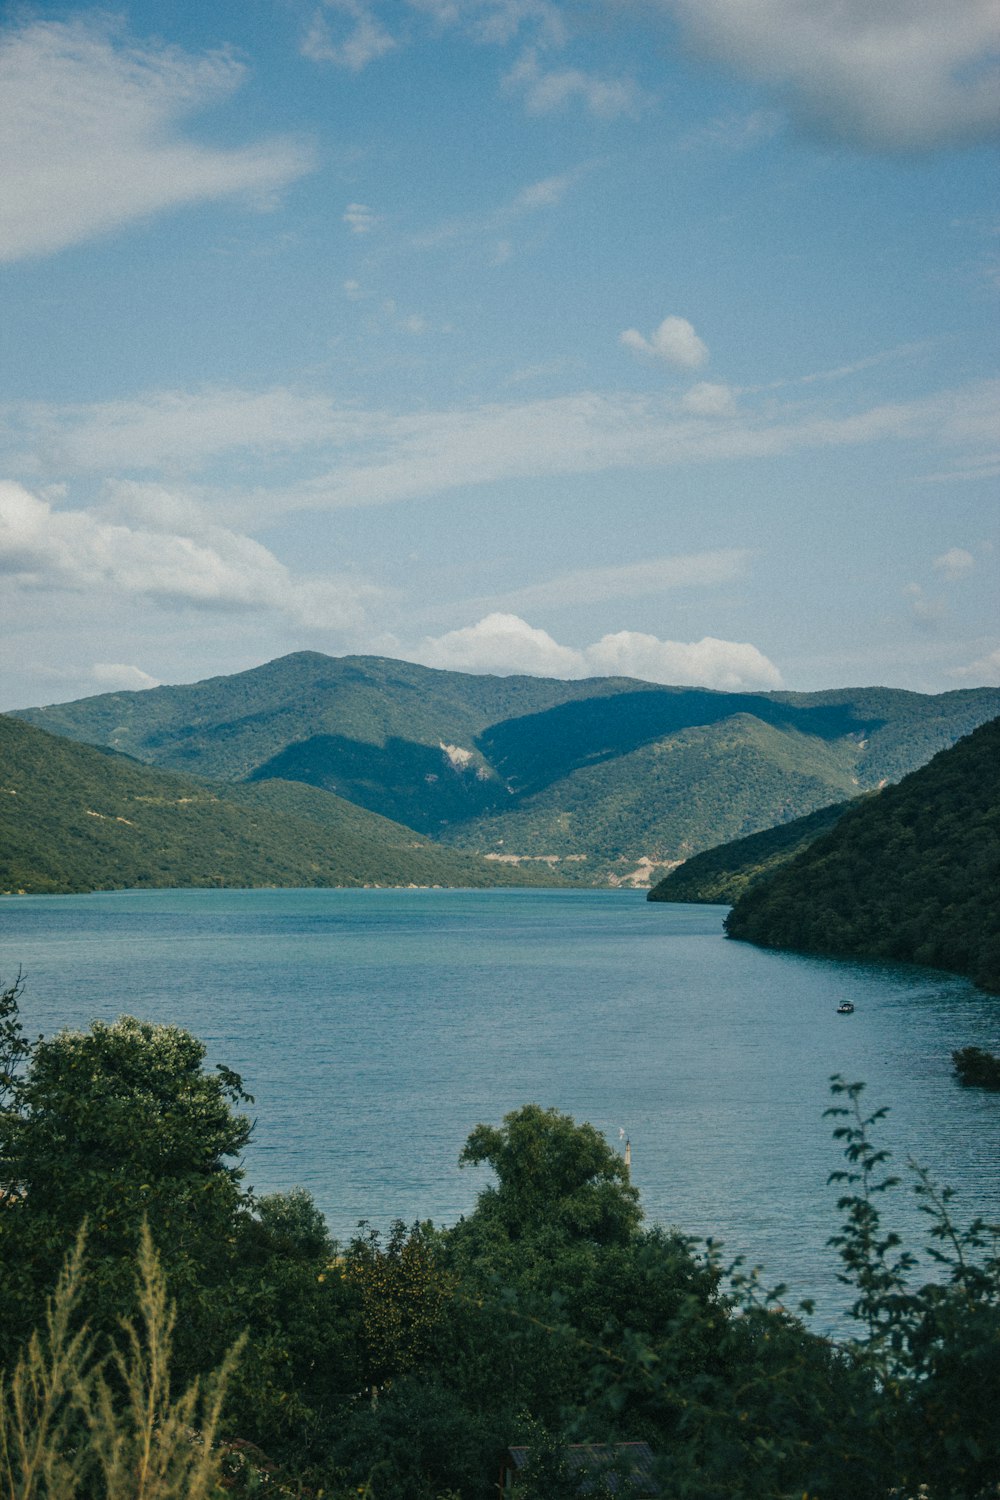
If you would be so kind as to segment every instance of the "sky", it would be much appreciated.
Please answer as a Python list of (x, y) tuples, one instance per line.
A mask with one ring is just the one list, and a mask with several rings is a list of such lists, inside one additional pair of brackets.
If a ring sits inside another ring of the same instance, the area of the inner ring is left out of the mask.
[(233, 673), (299, 649), (392, 656), (447, 669), (576, 678), (609, 674), (717, 688), (811, 690), (882, 683), (929, 693), (1000, 683), (998, 299), (1000, 295), (1000, 9), (990, 0), (455, 0), (128, 0), (118, 7), (5, 5), (0, 14), (0, 709)]

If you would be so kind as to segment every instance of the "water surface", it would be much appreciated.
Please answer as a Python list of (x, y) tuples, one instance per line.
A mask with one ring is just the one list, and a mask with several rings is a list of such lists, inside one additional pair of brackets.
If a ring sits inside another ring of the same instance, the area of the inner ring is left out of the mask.
[[(208, 1061), (235, 1067), (255, 1097), (256, 1129), (246, 1158), (247, 1178), (260, 1193), (302, 1184), (312, 1192), (337, 1236), (348, 1237), (362, 1217), (384, 1227), (395, 1217), (451, 1223), (471, 1207), (485, 1175), (456, 1167), (458, 1153), (471, 1128), (532, 1100), (590, 1121), (618, 1147), (621, 1129), (632, 1139), (633, 1175), (650, 1219), (721, 1239), (803, 1295), (817, 1295), (827, 1317), (844, 1304), (827, 1239), (837, 1224), (829, 1171), (841, 1164), (824, 1111), (831, 1073), (867, 1081), (870, 1104), (891, 1106), (882, 1137), (903, 1165), (910, 1154), (959, 1191), (959, 1212), (1000, 1215), (1000, 1097), (957, 1087), (949, 1069), (953, 1047), (1000, 1045), (1000, 1004), (961, 979), (910, 966), (836, 962), (765, 952), (721, 936), (722, 908), (646, 903), (642, 893), (598, 891), (314, 891), (135, 892), (0, 899), (0, 975), (25, 970), (24, 1021), (30, 1034), (130, 1014), (183, 1025), (204, 1039)], [(890, 1206), (904, 1227), (915, 1221), (908, 1198)], [(856, 1003), (853, 1017), (835, 1014), (843, 998)]]

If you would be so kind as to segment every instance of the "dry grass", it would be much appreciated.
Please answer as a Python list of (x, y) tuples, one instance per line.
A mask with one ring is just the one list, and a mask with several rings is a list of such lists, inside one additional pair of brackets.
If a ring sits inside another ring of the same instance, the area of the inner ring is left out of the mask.
[(220, 1456), (215, 1442), (226, 1386), (240, 1349), (237, 1345), (210, 1377), (173, 1398), (169, 1379), (175, 1311), (167, 1296), (165, 1278), (147, 1230), (143, 1230), (137, 1261), (138, 1319), (123, 1322), (120, 1344), (105, 1359), (99, 1359), (86, 1327), (75, 1327), (86, 1277), (82, 1234), (66, 1264), (47, 1308), (44, 1328), (35, 1334), (11, 1375), (0, 1375), (0, 1495), (5, 1500), (202, 1500), (219, 1495)]

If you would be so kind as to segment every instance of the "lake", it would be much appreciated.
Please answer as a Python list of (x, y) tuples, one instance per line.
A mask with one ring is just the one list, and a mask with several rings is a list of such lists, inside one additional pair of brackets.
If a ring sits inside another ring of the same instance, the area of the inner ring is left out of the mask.
[[(255, 1099), (256, 1128), (246, 1159), (247, 1179), (259, 1193), (302, 1185), (311, 1191), (337, 1236), (346, 1239), (362, 1217), (383, 1228), (395, 1217), (451, 1223), (472, 1206), (485, 1174), (456, 1166), (470, 1128), (532, 1100), (594, 1123), (617, 1149), (625, 1131), (647, 1217), (700, 1237), (712, 1235), (790, 1285), (789, 1299), (813, 1294), (829, 1327), (846, 1301), (826, 1239), (837, 1228), (836, 1195), (826, 1176), (842, 1164), (825, 1110), (831, 1073), (868, 1082), (867, 1103), (891, 1107), (880, 1136), (901, 1169), (910, 1155), (958, 1190), (958, 1216), (1000, 1216), (1000, 1096), (959, 1088), (951, 1074), (951, 1049), (970, 1044), (998, 1050), (1000, 1003), (961, 979), (910, 966), (829, 961), (762, 951), (722, 937), (723, 908), (654, 904), (632, 891), (273, 890), (269, 891), (155, 891), (0, 899), (0, 975), (26, 974), (21, 1016), (30, 1035), (125, 1014), (182, 1025), (206, 1042), (208, 1063), (235, 1067)], [(886, 1204), (887, 1216), (910, 1231), (918, 1220), (910, 1195), (897, 1192)], [(844, 998), (857, 1006), (851, 1017), (835, 1014)]]

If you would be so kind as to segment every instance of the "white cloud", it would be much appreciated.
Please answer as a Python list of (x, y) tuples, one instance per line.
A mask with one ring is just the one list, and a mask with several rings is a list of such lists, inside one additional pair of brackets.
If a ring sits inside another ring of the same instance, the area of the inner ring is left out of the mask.
[(98, 662), (94, 664), (91, 673), (95, 682), (107, 690), (139, 690), (159, 686), (159, 680), (134, 665)]
[(475, 41), (485, 44), (504, 45), (510, 43), (525, 29), (532, 29), (541, 40), (550, 45), (560, 46), (566, 41), (566, 30), (562, 12), (555, 0), (406, 0), (411, 10), (429, 16), (441, 27), (459, 27)]
[(729, 416), (735, 413), (736, 407), (734, 392), (726, 385), (703, 382), (691, 387), (682, 398), (681, 405), (684, 410), (694, 415), (712, 417)]
[(759, 109), (746, 114), (730, 114), (715, 118), (707, 124), (689, 131), (679, 142), (683, 149), (709, 148), (734, 153), (742, 152), (772, 138), (779, 132), (781, 121), (777, 112), (769, 109)]
[(275, 192), (310, 169), (313, 154), (300, 143), (273, 139), (233, 150), (202, 146), (177, 134), (177, 121), (207, 104), (231, 94), (242, 82), (245, 70), (230, 56), (218, 52), (196, 57), (164, 44), (134, 44), (110, 24), (78, 19), (72, 22), (40, 21), (9, 32), (0, 45), (0, 180), (3, 184), (0, 223), (0, 262), (52, 252), (181, 205), (241, 195), (265, 205)]
[(504, 675), (522, 673), (539, 676), (574, 677), (582, 675), (580, 653), (570, 648), (559, 646), (547, 632), (530, 626), (516, 615), (497, 612), (489, 615), (472, 626), (452, 631), (436, 638), (427, 638), (410, 656), (426, 665), (451, 670), (493, 673)]
[(554, 206), (562, 202), (569, 190), (580, 177), (580, 171), (554, 175), (530, 184), (520, 191), (512, 201), (508, 208), (499, 211), (502, 218)]
[(512, 612), (611, 600), (647, 597), (683, 588), (715, 586), (743, 575), (751, 554), (745, 549), (732, 548), (644, 560), (637, 563), (574, 571), (506, 594), (491, 601), (494, 607)]
[(592, 163), (585, 163), (573, 169), (529, 183), (511, 198), (488, 213), (451, 218), (418, 233), (410, 239), (410, 248), (420, 251), (430, 251), (456, 244), (482, 242), (484, 263), (493, 266), (506, 264), (515, 254), (515, 246), (510, 236), (512, 227), (525, 216), (532, 215), (557, 207), (567, 195), (592, 169)]
[(650, 635), (626, 631), (608, 635), (592, 645), (579, 649), (559, 645), (552, 636), (513, 614), (494, 612), (472, 626), (425, 639), (418, 648), (406, 654), (409, 658), (438, 668), (505, 675), (518, 673), (572, 679), (594, 676), (629, 676), (670, 685), (697, 685), (727, 690), (781, 688), (781, 678), (777, 668), (753, 645), (707, 637), (695, 643), (664, 641)]
[(957, 679), (971, 682), (978, 686), (1000, 686), (1000, 647), (978, 658), (968, 665), (960, 668), (952, 669), (949, 675)]
[(708, 350), (688, 320), (677, 316), (667, 316), (648, 340), (636, 329), (629, 329), (621, 333), (619, 342), (636, 353), (661, 359), (680, 368), (696, 369), (708, 361)]
[[(296, 579), (266, 548), (248, 537), (205, 522), (182, 533), (168, 529), (178, 518), (166, 493), (140, 487), (122, 494), (122, 511), (131, 504), (144, 513), (147, 525), (132, 525), (95, 516), (84, 510), (58, 510), (20, 485), (0, 481), (0, 574), (6, 575), (7, 588), (85, 592), (106, 597), (144, 597), (169, 603), (219, 610), (270, 610), (308, 627), (341, 628), (356, 625), (378, 591), (353, 579)], [(189, 520), (191, 509), (181, 501), (181, 510)]]
[(579, 100), (595, 116), (606, 120), (622, 116), (637, 116), (651, 102), (645, 92), (631, 79), (610, 79), (598, 77), (576, 68), (545, 69), (540, 66), (536, 49), (529, 49), (503, 79), (506, 89), (522, 91), (528, 114), (541, 115), (556, 112), (574, 100)]
[(911, 582), (903, 587), (903, 594), (910, 602), (910, 612), (917, 625), (926, 630), (934, 630), (941, 624), (947, 613), (947, 608), (942, 600), (928, 597), (918, 583)]
[[(34, 403), (0, 409), (0, 444), (6, 430), (10, 443), (46, 453), (57, 469), (108, 473), (123, 469), (183, 469), (204, 464), (218, 455), (235, 450), (280, 453), (316, 444), (357, 440), (367, 425), (362, 415), (337, 406), (328, 397), (302, 394), (283, 388), (265, 391), (218, 388), (196, 391), (159, 391), (144, 397), (58, 409)], [(377, 419), (373, 433), (382, 425)]]
[(314, 14), (302, 43), (301, 52), (312, 61), (329, 62), (355, 72), (361, 71), (370, 62), (378, 59), (397, 47), (397, 42), (377, 17), (371, 5), (358, 0), (324, 0), (325, 12), (333, 11), (346, 19), (346, 34), (335, 40), (327, 14), (320, 8)]
[[(768, 459), (797, 452), (898, 442), (958, 449), (961, 455), (995, 449), (1000, 425), (1000, 381), (982, 381), (915, 400), (844, 412), (769, 403), (756, 410), (745, 400), (738, 410), (707, 420), (684, 409), (683, 399), (661, 394), (577, 392), (558, 397), (403, 413), (339, 404), (329, 397), (280, 389), (264, 391), (155, 392), (137, 400), (64, 408), (27, 402), (0, 408), (0, 459), (7, 471), (56, 481), (84, 471), (106, 475), (195, 472), (221, 454), (242, 450), (254, 459), (250, 484), (215, 496), (231, 520), (252, 513), (255, 523), (291, 509), (322, 510), (389, 503), (441, 494), (461, 487), (543, 476), (637, 470), (658, 471), (717, 461)], [(300, 476), (288, 481), (286, 460), (296, 454)], [(267, 461), (282, 465), (272, 476)]]
[(626, 675), (669, 685), (699, 685), (722, 690), (759, 689), (779, 689), (782, 685), (781, 676), (776, 666), (752, 644), (707, 637), (692, 643), (662, 641), (651, 635), (626, 631), (605, 636), (585, 651), (589, 670), (606, 675)]
[(820, 0), (659, 0), (679, 20), (696, 46), (734, 71), (773, 87), (802, 124), (863, 147), (880, 150), (924, 149), (989, 139), (1000, 129), (1000, 17), (994, 0), (840, 0), (835, 6)]
[(956, 581), (968, 575), (975, 568), (975, 560), (972, 554), (966, 550), (958, 547), (953, 547), (933, 560), (933, 568), (942, 574), (949, 581)]
[(357, 235), (365, 235), (372, 232), (379, 222), (379, 218), (367, 205), (355, 202), (348, 204), (342, 216), (342, 220), (348, 227), (351, 233)]

